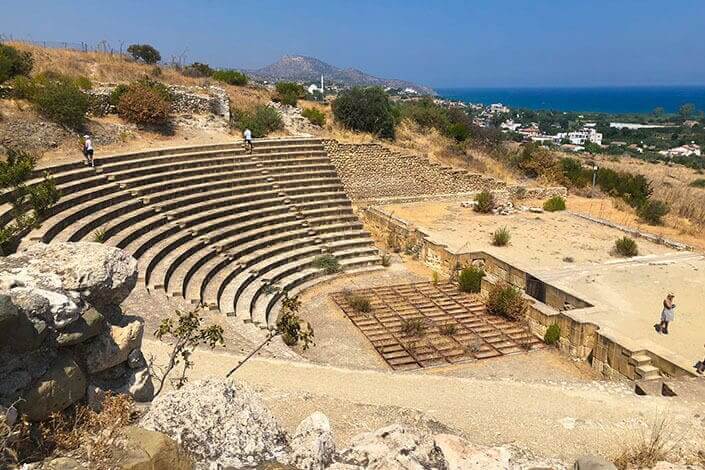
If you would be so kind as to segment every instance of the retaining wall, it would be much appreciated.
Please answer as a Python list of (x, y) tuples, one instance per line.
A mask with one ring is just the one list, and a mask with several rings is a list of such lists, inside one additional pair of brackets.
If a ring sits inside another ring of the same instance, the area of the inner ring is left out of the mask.
[[(561, 333), (559, 344), (561, 351), (575, 358), (589, 362), (594, 369), (610, 379), (639, 380), (633, 356), (637, 354), (647, 354), (651, 359), (651, 364), (668, 377), (691, 376), (690, 372), (653, 352), (641, 349), (600, 330), (599, 326), (585, 319), (596, 307), (566, 290), (545, 283), (545, 298), (544, 303), (524, 294), (529, 306), (527, 316), (532, 332), (541, 338), (551, 324), (559, 324)], [(485, 294), (491, 286), (499, 281), (507, 282), (523, 290), (527, 288), (527, 279), (534, 278), (528, 270), (510, 264), (486, 252), (474, 252), (452, 253), (447, 246), (430, 240), (426, 233), (398, 218), (387, 214), (376, 208), (366, 208), (361, 214), (366, 229), (376, 238), (385, 243), (390, 250), (401, 250), (414, 253), (420, 261), (441, 274), (451, 276), (460, 266), (481, 265), (488, 275), (483, 279), (482, 290)]]

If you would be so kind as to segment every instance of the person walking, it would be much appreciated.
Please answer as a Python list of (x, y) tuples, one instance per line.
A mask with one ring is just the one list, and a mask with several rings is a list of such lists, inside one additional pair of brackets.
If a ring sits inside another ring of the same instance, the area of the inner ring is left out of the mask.
[(697, 373), (702, 375), (703, 374), (705, 373), (705, 358), (697, 365), (696, 369)]
[(661, 315), (661, 321), (659, 327), (659, 332), (663, 334), (668, 334), (668, 329), (669, 323), (673, 321), (675, 316), (675, 312), (674, 312), (676, 305), (673, 301), (675, 296), (671, 293), (669, 293), (663, 302), (663, 307)]
[(245, 148), (251, 155), (253, 148), (252, 137), (252, 133), (250, 129), (246, 128), (243, 133), (245, 146)]
[(89, 166), (93, 167), (95, 166), (93, 157), (94, 155), (94, 151), (92, 141), (90, 135), (85, 135), (84, 138), (83, 152)]

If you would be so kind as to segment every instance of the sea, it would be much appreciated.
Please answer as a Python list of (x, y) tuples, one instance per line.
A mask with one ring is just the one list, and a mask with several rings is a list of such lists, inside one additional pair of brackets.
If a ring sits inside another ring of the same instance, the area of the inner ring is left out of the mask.
[(546, 110), (619, 114), (648, 113), (659, 107), (664, 109), (666, 113), (676, 113), (683, 104), (692, 103), (698, 111), (705, 111), (705, 86), (664, 86), (660, 87), (552, 87), (536, 88), (532, 87), (518, 88), (440, 88), (435, 90), (440, 97), (471, 103), (479, 103), (487, 105), (493, 103), (501, 103), (512, 108), (524, 108), (536, 110)]

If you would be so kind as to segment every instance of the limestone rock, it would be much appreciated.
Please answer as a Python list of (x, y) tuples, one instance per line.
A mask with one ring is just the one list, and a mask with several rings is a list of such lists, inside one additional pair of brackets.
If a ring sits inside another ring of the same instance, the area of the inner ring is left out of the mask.
[(125, 449), (117, 459), (121, 470), (189, 470), (193, 467), (193, 463), (175, 441), (162, 433), (148, 430), (134, 426), (127, 426), (122, 432), (125, 439)]
[(323, 413), (317, 411), (302, 421), (297, 428), (295, 433), (290, 443), (291, 452), (289, 458), (289, 463), (299, 469), (306, 470), (321, 470), (327, 467), (332, 463), (335, 452), (335, 446), (329, 420)]
[(102, 371), (124, 362), (127, 361), (129, 354), (135, 349), (139, 349), (142, 340), (144, 325), (139, 320), (135, 320), (122, 327), (112, 325), (108, 332), (103, 333), (93, 340), (81, 346), (82, 354), (85, 360), (88, 373), (94, 373)]
[(47, 334), (46, 323), (40, 320), (33, 322), (13, 304), (10, 297), (6, 295), (0, 295), (0, 350), (4, 350), (14, 352), (22, 352), (29, 351), (37, 349)]
[(475, 446), (467, 441), (457, 436), (446, 434), (439, 434), (434, 437), (435, 444), (440, 450), (446, 463), (447, 470), (501, 470), (509, 468), (511, 455), (507, 449), (502, 447), (488, 448)]
[(59, 457), (45, 462), (44, 461), (43, 468), (47, 470), (84, 470), (84, 467), (77, 461), (71, 458), (63, 457)]
[(577, 459), (573, 466), (573, 470), (617, 470), (616, 466), (602, 457), (594, 455), (584, 455)]
[(99, 334), (105, 323), (104, 317), (95, 308), (90, 308), (83, 313), (79, 319), (60, 331), (56, 339), (57, 344), (61, 347), (71, 346), (85, 341)]
[(395, 424), (375, 431), (361, 434), (353, 438), (350, 447), (341, 452), (338, 461), (343, 464), (352, 465), (368, 469), (396, 469), (411, 470), (431, 468), (443, 468), (444, 463), (443, 456), (435, 446), (432, 438), (419, 434), (399, 424)]
[(59, 355), (45, 374), (32, 384), (23, 396), (23, 400), (18, 407), (21, 412), (25, 414), (32, 420), (41, 420), (46, 418), (53, 412), (62, 410), (83, 397), (86, 389), (86, 377), (70, 355), (65, 353)]
[(165, 433), (177, 441), (198, 461), (233, 467), (253, 466), (260, 462), (277, 460), (283, 457), (286, 445), (285, 435), (270, 412), (255, 393), (248, 388), (236, 382), (220, 379), (211, 379), (187, 384), (179, 390), (171, 391), (158, 396), (140, 424), (147, 429)]

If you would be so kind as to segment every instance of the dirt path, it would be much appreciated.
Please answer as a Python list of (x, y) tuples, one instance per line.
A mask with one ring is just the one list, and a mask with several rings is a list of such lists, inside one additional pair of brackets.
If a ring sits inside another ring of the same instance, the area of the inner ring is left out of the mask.
[[(247, 364), (234, 375), (258, 389), (279, 420), (290, 431), (313, 409), (319, 409), (331, 417), (338, 441), (345, 443), (354, 433), (383, 424), (413, 418), (457, 430), (475, 442), (487, 445), (514, 443), (539, 455), (569, 460), (587, 452), (610, 456), (615, 454), (622, 443), (644, 433), (658, 416), (668, 416), (670, 430), (679, 437), (679, 447), (689, 452), (697, 450), (705, 440), (705, 421), (694, 410), (703, 406), (666, 398), (636, 396), (626, 384), (607, 382), (551, 381), (530, 383), (514, 380), (449, 377), (424, 373), (395, 373), (372, 370), (348, 369), (309, 363), (257, 358)], [(239, 360), (237, 356), (222, 352), (197, 351), (194, 357), (196, 365), (190, 380), (223, 375)], [(144, 352), (163, 359), (166, 350), (164, 345), (147, 339), (143, 346)]]

